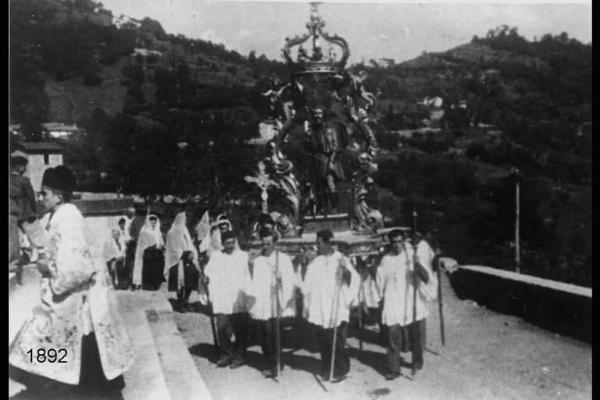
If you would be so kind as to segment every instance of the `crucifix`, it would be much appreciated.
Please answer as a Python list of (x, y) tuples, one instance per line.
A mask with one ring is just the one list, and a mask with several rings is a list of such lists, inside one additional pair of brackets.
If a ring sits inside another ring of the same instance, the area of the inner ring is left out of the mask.
[(258, 161), (258, 173), (254, 176), (246, 176), (245, 178), (246, 182), (253, 183), (257, 185), (261, 189), (262, 209), (262, 213), (268, 213), (268, 187), (279, 187), (278, 183), (270, 179), (268, 174), (266, 172), (265, 165), (262, 161)]

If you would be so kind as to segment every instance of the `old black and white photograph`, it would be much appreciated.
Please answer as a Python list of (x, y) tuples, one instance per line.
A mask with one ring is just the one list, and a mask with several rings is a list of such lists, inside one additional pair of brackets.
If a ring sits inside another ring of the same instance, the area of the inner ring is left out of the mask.
[(9, 400), (589, 400), (592, 392), (592, 0), (479, 2), (417, 1), (80, 0), (9, 0), (9, 297)]

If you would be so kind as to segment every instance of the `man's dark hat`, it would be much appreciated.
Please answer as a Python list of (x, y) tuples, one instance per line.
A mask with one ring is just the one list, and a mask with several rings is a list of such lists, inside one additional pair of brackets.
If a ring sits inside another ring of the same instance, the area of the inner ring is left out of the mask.
[(268, 214), (261, 214), (258, 218), (258, 220), (259, 224), (263, 225), (264, 224), (274, 224), (274, 221), (272, 217)]
[(25, 166), (28, 164), (28, 160), (25, 153), (23, 153), (19, 151), (16, 151), (12, 153), (11, 152), (10, 163), (13, 166), (17, 166), (21, 165)]
[(73, 192), (75, 186), (76, 180), (74, 174), (67, 168), (63, 166), (58, 166), (56, 167), (47, 169), (44, 173), (42, 181), (42, 186), (47, 186), (53, 189), (62, 191), (67, 192)]

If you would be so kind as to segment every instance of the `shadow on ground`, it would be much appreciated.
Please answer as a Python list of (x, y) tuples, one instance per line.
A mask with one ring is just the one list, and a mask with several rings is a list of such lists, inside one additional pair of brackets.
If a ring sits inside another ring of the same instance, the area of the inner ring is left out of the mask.
[(81, 390), (78, 386), (64, 384), (39, 376), (31, 374), (13, 367), (9, 367), (9, 378), (24, 385), (27, 389), (11, 397), (10, 400), (123, 400), (122, 394), (118, 391), (114, 391), (110, 393), (102, 393), (101, 391), (91, 392)]

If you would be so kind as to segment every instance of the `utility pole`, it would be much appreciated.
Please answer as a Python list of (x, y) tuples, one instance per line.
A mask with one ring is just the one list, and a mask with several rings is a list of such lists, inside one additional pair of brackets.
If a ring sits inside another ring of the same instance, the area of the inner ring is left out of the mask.
[(514, 167), (511, 171), (515, 181), (515, 240), (515, 269), (517, 273), (521, 273), (520, 244), (520, 171)]

